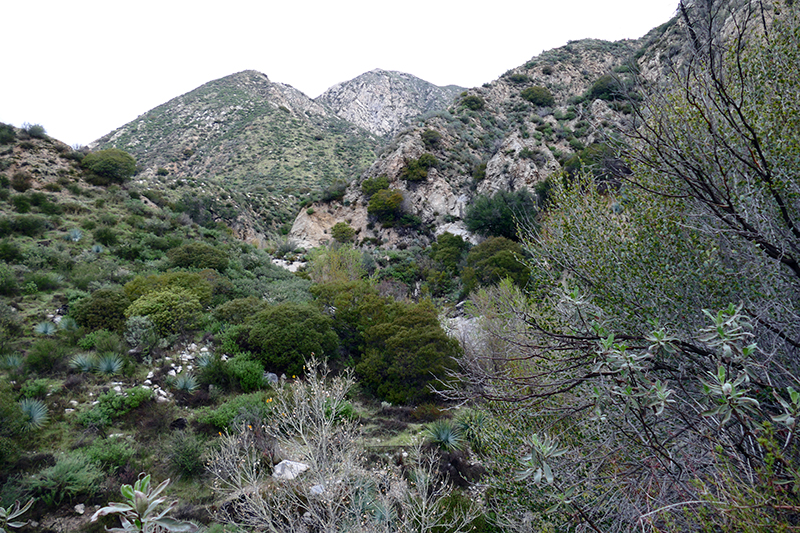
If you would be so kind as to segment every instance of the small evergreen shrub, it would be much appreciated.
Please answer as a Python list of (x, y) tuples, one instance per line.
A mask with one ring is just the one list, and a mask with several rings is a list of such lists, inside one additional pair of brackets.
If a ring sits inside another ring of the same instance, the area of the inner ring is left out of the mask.
[(401, 179), (413, 182), (421, 181), (427, 178), (429, 169), (438, 165), (438, 161), (432, 154), (426, 153), (421, 155), (418, 159), (411, 159), (402, 170), (400, 174)]
[(203, 308), (196, 296), (184, 290), (178, 289), (167, 289), (160, 291), (153, 291), (142, 296), (132, 303), (125, 311), (126, 317), (137, 316), (145, 316), (151, 319), (162, 336), (182, 333), (196, 326), (203, 312)]
[[(78, 324), (90, 330), (105, 329), (111, 331), (122, 331), (124, 327), (126, 318), (125, 311), (132, 304), (123, 290), (106, 288), (97, 290), (88, 297), (77, 301), (70, 309), (70, 316), (75, 319)], [(131, 313), (130, 316), (137, 313)]]
[(32, 494), (42, 500), (49, 507), (56, 507), (66, 502), (70, 503), (78, 498), (87, 499), (92, 497), (101, 485), (104, 475), (98, 464), (94, 462), (86, 455), (78, 450), (58, 457), (55, 465), (44, 469), (29, 479), (27, 485)]
[(460, 105), (470, 110), (475, 111), (482, 110), (485, 104), (484, 100), (480, 96), (474, 95), (469, 95), (462, 98)]
[(352, 242), (355, 235), (355, 229), (346, 222), (338, 222), (332, 227), (331, 231), (331, 235), (337, 242), (344, 243)]
[(253, 360), (249, 354), (242, 353), (228, 360), (225, 364), (226, 371), (230, 378), (230, 382), (235, 383), (241, 391), (247, 393), (255, 391), (263, 387), (264, 383), (263, 379), (264, 371), (264, 367), (259, 361)]
[(427, 129), (421, 134), (421, 138), (426, 148), (431, 149), (435, 149), (439, 147), (440, 142), (442, 138), (441, 134), (435, 130), (431, 129)]
[(0, 145), (11, 144), (16, 140), (16, 132), (13, 126), (9, 124), (0, 123)]
[(535, 86), (524, 89), (520, 92), (520, 96), (524, 99), (540, 107), (551, 106), (555, 104), (555, 99), (547, 88), (539, 86)]
[(204, 442), (193, 433), (184, 431), (179, 431), (170, 438), (165, 446), (164, 454), (168, 458), (170, 467), (173, 473), (182, 478), (191, 478), (199, 476), (204, 472), (206, 467), (204, 457), (206, 446)]
[(222, 273), (228, 266), (228, 258), (226, 252), (203, 242), (192, 242), (170, 250), (167, 254), (173, 266), (181, 268), (212, 269)]
[(66, 354), (66, 347), (60, 342), (50, 338), (44, 338), (36, 341), (32, 344), (26, 356), (25, 363), (28, 368), (33, 371), (42, 374), (54, 371), (61, 363)]
[(361, 185), (361, 190), (364, 195), (368, 198), (380, 190), (389, 189), (389, 182), (387, 176), (380, 176), (373, 178), (369, 178), (363, 181)]
[(30, 137), (38, 139), (42, 139), (46, 138), (46, 130), (42, 125), (38, 124), (34, 124), (32, 125), (28, 124), (24, 124), (23, 129)]
[(134, 447), (126, 438), (97, 438), (92, 441), (91, 445), (83, 449), (84, 452), (91, 461), (100, 465), (109, 473), (116, 473), (118, 469), (129, 465), (136, 452)]
[(395, 189), (382, 189), (373, 194), (369, 201), (367, 210), (369, 215), (376, 217), (382, 224), (392, 223), (398, 219), (402, 212), (401, 207), (404, 199), (402, 193)]
[(24, 171), (17, 171), (12, 175), (10, 184), (12, 188), (18, 192), (22, 193), (28, 190), (32, 187), (32, 176), (28, 172)]

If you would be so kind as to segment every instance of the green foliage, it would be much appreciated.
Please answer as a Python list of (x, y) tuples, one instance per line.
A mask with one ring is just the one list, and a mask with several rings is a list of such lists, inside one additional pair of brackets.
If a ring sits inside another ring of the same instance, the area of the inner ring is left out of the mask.
[(40, 124), (33, 124), (33, 125), (25, 123), (22, 128), (30, 137), (38, 139), (43, 139), (47, 137), (45, 128)]
[(218, 321), (230, 324), (242, 324), (247, 320), (266, 308), (269, 304), (265, 301), (253, 296), (234, 299), (226, 302), (214, 309), (213, 316)]
[(105, 246), (112, 246), (118, 244), (118, 237), (117, 232), (112, 229), (108, 227), (101, 227), (94, 230), (93, 234), (95, 241), (96, 241)]
[(254, 359), (249, 354), (241, 353), (230, 359), (224, 364), (225, 370), (229, 377), (229, 381), (235, 384), (238, 389), (246, 393), (256, 391), (264, 386), (264, 365), (260, 362)]
[(128, 439), (119, 438), (97, 438), (93, 440), (89, 446), (82, 450), (88, 456), (91, 461), (100, 465), (107, 471), (114, 474), (117, 470), (130, 464), (136, 453), (136, 449)]
[(373, 178), (369, 178), (363, 181), (361, 185), (361, 190), (364, 195), (368, 198), (380, 190), (389, 189), (389, 183), (388, 179), (385, 175)]
[(351, 245), (334, 245), (327, 248), (318, 248), (309, 253), (307, 272), (314, 283), (326, 283), (336, 281), (347, 281), (361, 279), (365, 273), (363, 265), (364, 259), (362, 252)]
[(164, 454), (168, 460), (170, 469), (174, 474), (181, 478), (194, 478), (202, 475), (206, 467), (204, 454), (206, 450), (206, 446), (205, 442), (192, 432), (180, 431), (172, 435), (167, 441), (164, 447)]
[(473, 169), (472, 176), (475, 181), (479, 182), (486, 178), (486, 173), (487, 163), (483, 162), (476, 165)]
[(338, 339), (332, 328), (332, 320), (311, 305), (305, 304), (284, 303), (259, 312), (250, 323), (245, 345), (264, 365), (269, 370), (277, 373), (284, 372), (290, 375), (299, 375), (303, 373), (303, 366), (305, 358), (315, 355), (321, 358), (335, 356), (338, 345)]
[(547, 88), (540, 86), (533, 86), (525, 89), (520, 92), (521, 97), (537, 106), (554, 106), (555, 100), (552, 94)]
[(462, 98), (460, 102), (460, 105), (472, 111), (478, 111), (484, 108), (485, 102), (480, 96), (474, 95), (469, 95)]
[(70, 315), (80, 325), (90, 330), (104, 329), (111, 331), (122, 331), (125, 324), (126, 310), (131, 305), (131, 301), (121, 289), (106, 288), (94, 291), (89, 297), (81, 299), (71, 306)]
[(369, 201), (367, 210), (369, 215), (376, 217), (381, 223), (390, 224), (395, 222), (400, 216), (402, 212), (402, 204), (404, 199), (402, 193), (395, 189), (381, 189), (372, 195)]
[(13, 189), (19, 192), (24, 192), (31, 188), (32, 184), (32, 177), (29, 172), (23, 171), (17, 171), (12, 175), (10, 183)]
[(130, 346), (141, 349), (145, 353), (149, 352), (156, 347), (160, 339), (157, 328), (149, 317), (132, 315), (126, 319), (124, 337)]
[(86, 155), (81, 162), (81, 166), (86, 172), (86, 181), (93, 185), (104, 186), (123, 183), (135, 174), (136, 170), (136, 163), (134, 158), (126, 152), (115, 148), (111, 148)]
[(435, 149), (439, 147), (440, 142), (442, 138), (441, 134), (437, 131), (432, 129), (427, 129), (421, 134), (421, 138), (425, 147), (429, 149)]
[(157, 328), (160, 335), (179, 334), (195, 327), (203, 312), (203, 307), (195, 294), (179, 288), (148, 292), (134, 301), (125, 311), (125, 317), (144, 316), (150, 318)]
[(471, 231), (487, 237), (492, 236), (499, 236), (514, 240), (519, 240), (518, 225), (529, 226), (533, 223), (537, 211), (536, 202), (532, 194), (525, 188), (514, 192), (498, 191), (493, 196), (481, 195), (475, 198), (465, 213), (464, 220), (466, 226)]
[(516, 285), (523, 287), (527, 284), (530, 274), (529, 267), (523, 262), (524, 256), (523, 250), (519, 243), (514, 242), (502, 237), (491, 237), (477, 246), (473, 247), (467, 255), (467, 265), (462, 274), (466, 288), (470, 290), (478, 284), (485, 285), (495, 284), (506, 278), (510, 278)]
[(400, 178), (407, 181), (416, 182), (426, 180), (429, 169), (438, 165), (438, 161), (431, 153), (424, 153), (419, 158), (409, 160), (400, 173)]
[(234, 429), (234, 421), (240, 416), (248, 414), (255, 418), (264, 418), (269, 414), (272, 401), (265, 392), (255, 392), (248, 394), (240, 394), (227, 401), (218, 407), (214, 408), (205, 407), (198, 410), (198, 420), (203, 423), (212, 425), (220, 430), (230, 429)]
[(355, 235), (355, 230), (346, 222), (338, 222), (332, 227), (331, 231), (331, 235), (337, 242), (342, 243), (346, 243), (351, 242)]
[(5, 123), (0, 123), (0, 145), (10, 144), (14, 142), (16, 138), (16, 132), (13, 126)]
[(155, 275), (137, 276), (132, 280), (125, 284), (124, 289), (125, 293), (130, 300), (134, 301), (143, 296), (153, 292), (168, 290), (187, 292), (203, 304), (207, 306), (211, 301), (214, 290), (213, 277), (208, 275), (208, 272), (187, 272), (179, 271)]
[(21, 389), (22, 396), (25, 398), (36, 398), (43, 399), (50, 391), (50, 380), (42, 378), (38, 379), (30, 380), (24, 383)]
[(469, 247), (469, 243), (465, 242), (461, 236), (457, 236), (447, 232), (437, 236), (437, 241), (432, 244), (430, 255), (432, 259), (442, 264), (443, 269), (451, 273), (457, 273), (459, 265)]
[(515, 73), (508, 76), (507, 75), (507, 79), (512, 82), (518, 84), (526, 83), (531, 80), (526, 74), (520, 73)]
[(60, 365), (67, 352), (67, 348), (60, 342), (51, 338), (43, 338), (36, 341), (32, 344), (27, 354), (25, 361), (26, 367), (35, 372), (42, 374), (52, 372)]
[(195, 241), (181, 246), (168, 251), (167, 255), (172, 263), (173, 266), (181, 268), (212, 269), (222, 273), (228, 266), (228, 258), (226, 252), (203, 242)]
[(611, 101), (626, 97), (626, 91), (624, 85), (620, 79), (610, 74), (607, 74), (602, 76), (593, 83), (587, 93), (587, 98), (592, 100), (599, 99)]
[(152, 399), (153, 393), (150, 389), (146, 389), (141, 387), (136, 387), (125, 390), (123, 394), (119, 394), (112, 390), (98, 397), (98, 403), (94, 405), (91, 409), (80, 414), (78, 419), (81, 424), (87, 427), (104, 427), (110, 425), (112, 421), (124, 415), (130, 411), (137, 408), (146, 402)]
[(103, 473), (97, 464), (91, 460), (83, 453), (76, 451), (58, 457), (55, 465), (43, 469), (27, 481), (28, 489), (50, 507), (60, 506), (64, 502), (70, 503), (79, 498), (91, 498), (97, 491), (104, 477)]
[(7, 296), (12, 296), (17, 293), (19, 287), (16, 275), (12, 269), (6, 263), (0, 263), (0, 295)]
[(365, 329), (364, 334), (365, 352), (363, 358), (355, 367), (364, 387), (380, 399), (395, 404), (416, 403), (434, 398), (429, 386), (438, 379), (446, 379), (446, 372), (454, 367), (454, 357), (461, 352), (459, 344), (442, 330), (435, 307), (429, 300), (415, 304), (393, 304), (386, 318)]
[(172, 518), (166, 515), (177, 505), (177, 501), (170, 502), (165, 509), (159, 511), (158, 507), (164, 503), (166, 498), (160, 495), (170, 483), (169, 478), (153, 489), (150, 485), (150, 474), (142, 477), (132, 485), (122, 485), (120, 490), (124, 499), (122, 503), (111, 503), (95, 512), (91, 518), (92, 523), (100, 517), (113, 514), (119, 515), (122, 528), (115, 528), (114, 531), (136, 533), (154, 533), (159, 531), (176, 532), (193, 532), (199, 529), (189, 522), (181, 521)]

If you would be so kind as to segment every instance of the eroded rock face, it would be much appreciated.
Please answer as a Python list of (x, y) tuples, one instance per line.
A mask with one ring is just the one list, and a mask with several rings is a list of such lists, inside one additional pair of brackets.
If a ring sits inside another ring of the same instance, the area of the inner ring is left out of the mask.
[(329, 107), (340, 117), (379, 136), (392, 136), (408, 126), (413, 118), (435, 110), (444, 109), (452, 103), (454, 97), (465, 89), (454, 86), (440, 87), (405, 73), (375, 69), (351, 80), (334, 85), (316, 99)]

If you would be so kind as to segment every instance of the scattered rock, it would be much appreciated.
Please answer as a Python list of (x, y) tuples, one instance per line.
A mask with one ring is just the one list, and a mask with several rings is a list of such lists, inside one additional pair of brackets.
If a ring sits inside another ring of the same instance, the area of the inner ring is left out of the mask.
[(298, 475), (307, 470), (308, 470), (309, 466), (303, 463), (285, 460), (275, 465), (273, 472), (273, 478), (289, 480), (295, 479)]

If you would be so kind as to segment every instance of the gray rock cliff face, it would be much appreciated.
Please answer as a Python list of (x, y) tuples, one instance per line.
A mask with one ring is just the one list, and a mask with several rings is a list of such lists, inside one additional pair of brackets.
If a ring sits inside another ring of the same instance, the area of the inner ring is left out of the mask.
[(342, 118), (380, 136), (393, 136), (409, 125), (409, 121), (420, 115), (448, 107), (452, 102), (454, 97), (465, 89), (454, 86), (440, 87), (405, 73), (375, 69), (348, 81), (337, 84), (325, 91), (316, 101), (326, 105)]

